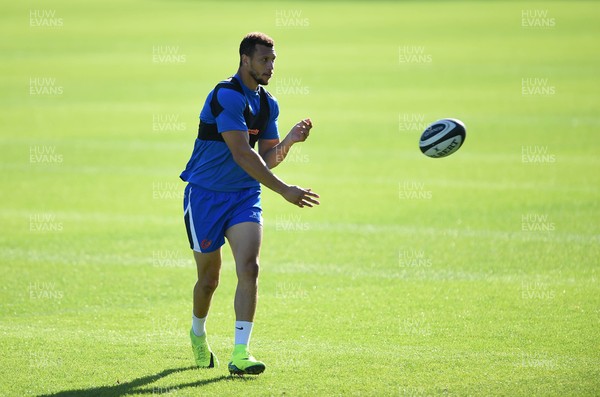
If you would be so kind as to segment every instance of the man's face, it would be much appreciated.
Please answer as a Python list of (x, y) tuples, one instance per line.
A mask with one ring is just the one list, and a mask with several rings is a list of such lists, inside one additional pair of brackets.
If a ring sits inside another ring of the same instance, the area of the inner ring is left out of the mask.
[(257, 43), (255, 51), (252, 57), (248, 58), (249, 60), (248, 70), (253, 79), (259, 84), (263, 85), (267, 85), (273, 73), (276, 54), (274, 48), (258, 44)]

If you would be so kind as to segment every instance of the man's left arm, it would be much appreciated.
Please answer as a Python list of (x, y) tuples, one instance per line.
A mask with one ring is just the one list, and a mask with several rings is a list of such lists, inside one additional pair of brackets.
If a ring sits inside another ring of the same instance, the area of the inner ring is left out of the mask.
[(292, 146), (296, 143), (303, 142), (308, 138), (312, 125), (310, 118), (307, 118), (297, 123), (289, 132), (282, 142), (277, 139), (269, 139), (259, 140), (258, 143), (259, 153), (265, 162), (268, 168), (272, 169), (278, 165), (284, 160)]

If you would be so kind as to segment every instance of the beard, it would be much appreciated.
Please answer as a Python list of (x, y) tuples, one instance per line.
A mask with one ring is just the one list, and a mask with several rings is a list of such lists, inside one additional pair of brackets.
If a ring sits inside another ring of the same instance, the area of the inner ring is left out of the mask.
[(252, 78), (259, 84), (264, 85), (268, 85), (268, 80), (257, 73), (253, 70), (250, 70), (249, 73)]

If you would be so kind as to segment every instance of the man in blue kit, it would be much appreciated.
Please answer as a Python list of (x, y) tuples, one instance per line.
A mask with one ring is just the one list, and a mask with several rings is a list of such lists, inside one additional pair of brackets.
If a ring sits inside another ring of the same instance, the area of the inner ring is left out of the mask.
[(283, 196), (287, 201), (302, 208), (319, 204), (317, 194), (308, 189), (286, 184), (270, 171), (284, 159), (293, 144), (307, 140), (313, 123), (307, 118), (296, 124), (282, 141), (279, 140), (277, 121), (279, 113), (278, 102), (261, 86), (266, 86), (272, 76), (276, 56), (273, 40), (265, 34), (256, 32), (244, 36), (239, 48), (240, 60), (239, 68), (235, 76), (218, 84), (208, 95), (200, 115), (199, 131), (191, 157), (180, 177), (188, 183), (184, 195), (184, 218), (188, 237), (196, 262), (198, 279), (194, 288), (192, 327), (190, 334), (196, 363), (200, 367), (210, 368), (218, 365), (218, 361), (208, 345), (205, 326), (212, 296), (218, 285), (221, 265), (221, 248), (227, 238), (232, 249), (238, 280), (234, 303), (236, 317), (235, 328), (235, 343), (229, 369), (232, 374), (261, 374), (265, 369), (265, 364), (255, 359), (248, 350), (256, 308), (259, 265), (259, 254), (262, 236), (261, 184)]

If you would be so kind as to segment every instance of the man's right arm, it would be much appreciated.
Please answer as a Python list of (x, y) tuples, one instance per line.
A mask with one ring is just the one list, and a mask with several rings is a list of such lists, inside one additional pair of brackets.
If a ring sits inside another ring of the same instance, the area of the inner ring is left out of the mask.
[(275, 176), (267, 167), (264, 161), (250, 146), (248, 142), (248, 133), (244, 131), (225, 131), (222, 135), (236, 163), (252, 177), (265, 186), (281, 195), (288, 186), (288, 185)]
[(319, 196), (308, 189), (303, 189), (296, 186), (291, 186), (286, 184), (270, 171), (266, 164), (259, 154), (250, 147), (248, 139), (248, 133), (245, 131), (231, 130), (233, 131), (226, 131), (221, 134), (224, 140), (232, 154), (234, 161), (252, 177), (268, 188), (280, 194), (289, 202), (302, 207), (307, 206), (311, 207), (315, 204), (320, 203), (316, 200)]

